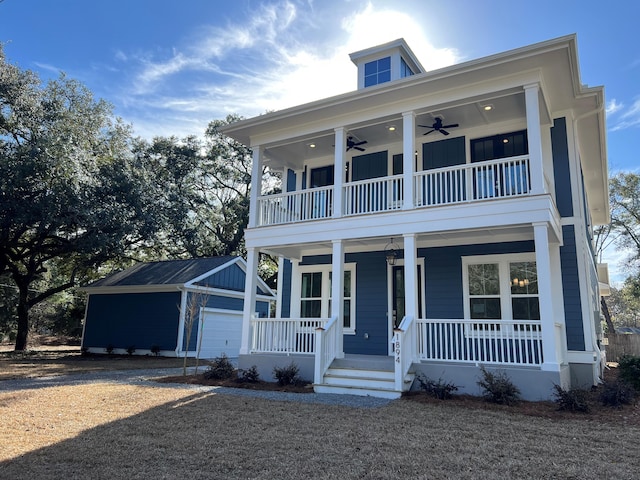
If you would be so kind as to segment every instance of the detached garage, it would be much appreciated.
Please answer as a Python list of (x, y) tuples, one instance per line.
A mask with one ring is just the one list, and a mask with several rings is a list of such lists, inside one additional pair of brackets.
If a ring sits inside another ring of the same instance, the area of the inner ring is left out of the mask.
[[(246, 268), (245, 260), (234, 255), (209, 258), (142, 263), (92, 283), (84, 288), (88, 295), (83, 334), (82, 347), (91, 353), (104, 353), (108, 351), (121, 354), (133, 349), (136, 355), (158, 354), (165, 356), (183, 356), (186, 350), (189, 356), (195, 356), (199, 348), (201, 358), (213, 358), (225, 354), (230, 357), (237, 357), (240, 349)], [(268, 317), (271, 303), (275, 301), (275, 294), (262, 280), (258, 279), (256, 313), (261, 317)]]

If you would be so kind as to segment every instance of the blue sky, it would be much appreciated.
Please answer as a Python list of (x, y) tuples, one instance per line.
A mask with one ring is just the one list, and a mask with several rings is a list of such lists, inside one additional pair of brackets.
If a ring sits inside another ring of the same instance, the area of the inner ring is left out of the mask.
[(604, 85), (607, 104), (609, 170), (640, 170), (637, 148), (640, 135), (640, 37), (637, 26), (640, 15), (640, 2), (632, 0), (606, 2), (591, 0), (437, 0), (108, 0), (0, 0), (0, 38), (9, 62), (34, 71), (44, 79), (55, 77), (61, 71), (85, 84), (97, 96), (114, 104), (116, 114), (132, 125), (136, 134), (149, 138), (158, 135), (202, 135), (208, 122), (234, 112), (248, 117), (356, 89), (356, 69), (347, 56), (351, 52), (404, 36), (427, 70), (500, 52), (572, 33), (577, 33), (582, 82), (591, 86)]

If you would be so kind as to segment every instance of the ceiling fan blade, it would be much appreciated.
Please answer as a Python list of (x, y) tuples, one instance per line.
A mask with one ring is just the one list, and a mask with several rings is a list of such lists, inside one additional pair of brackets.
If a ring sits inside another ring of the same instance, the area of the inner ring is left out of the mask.
[(356, 146), (354, 148), (359, 151), (364, 152), (365, 150), (366, 149)]
[(459, 127), (459, 124), (452, 124), (448, 125), (444, 125), (442, 128), (452, 128)]
[(356, 146), (362, 145), (368, 143), (366, 140), (364, 141), (362, 141), (354, 143), (353, 145)]
[(429, 131), (423, 134), (423, 135), (427, 135), (435, 131), (435, 129), (433, 129)]
[(449, 134), (450, 133), (442, 129), (439, 130), (443, 135), (448, 136)]

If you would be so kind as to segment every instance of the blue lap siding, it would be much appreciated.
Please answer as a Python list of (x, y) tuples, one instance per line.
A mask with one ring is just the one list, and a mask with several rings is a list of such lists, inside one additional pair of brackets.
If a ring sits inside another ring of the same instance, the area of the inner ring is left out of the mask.
[(580, 284), (578, 270), (578, 261), (576, 251), (575, 227), (571, 225), (563, 226), (563, 236), (564, 244), (560, 249), (562, 278), (564, 297), (564, 302), (567, 342), (568, 350), (585, 350), (584, 337), (584, 329), (582, 319), (582, 314)]
[(108, 345), (124, 349), (130, 346), (134, 346), (138, 349), (149, 349), (156, 344), (163, 350), (175, 350), (178, 327), (178, 309), (180, 305), (180, 292), (170, 292), (105, 294), (93, 294), (88, 297), (87, 318), (92, 320), (86, 323), (83, 341), (83, 347), (104, 348)]
[[(356, 263), (356, 334), (344, 336), (344, 348), (346, 353), (381, 355), (387, 355), (389, 350), (389, 338), (387, 265), (383, 251), (374, 252), (347, 254), (345, 258), (346, 263)], [(426, 314), (428, 318), (463, 318), (462, 257), (466, 256), (534, 252), (533, 241), (516, 242), (418, 249), (418, 257), (425, 257), (425, 270), (422, 280), (426, 294)], [(331, 255), (322, 255), (304, 258), (300, 265), (327, 264), (331, 262)]]

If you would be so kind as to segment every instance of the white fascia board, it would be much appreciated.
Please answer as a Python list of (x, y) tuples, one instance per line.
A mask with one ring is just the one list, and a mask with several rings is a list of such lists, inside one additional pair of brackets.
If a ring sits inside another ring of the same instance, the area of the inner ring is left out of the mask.
[(382, 214), (355, 216), (329, 220), (249, 229), (245, 230), (245, 240), (247, 247), (264, 248), (281, 245), (311, 244), (336, 240), (346, 240), (384, 236), (390, 237), (402, 234), (421, 234), (505, 227), (544, 222), (551, 226), (552, 241), (562, 243), (562, 235), (560, 218), (550, 196), (545, 194), (523, 198), (495, 201), (477, 202), (447, 207), (436, 207), (393, 212)]
[[(184, 288), (184, 291), (191, 293), (205, 293), (211, 295), (227, 297), (232, 298), (244, 298), (245, 296), (244, 292), (242, 291), (229, 290), (217, 288), (204, 287), (196, 285), (194, 285)], [(264, 301), (273, 301), (275, 297), (269, 295), (265, 295), (257, 294), (255, 297)]]
[[(276, 299), (276, 293), (257, 275), (258, 284), (263, 291), (268, 293), (269, 295), (257, 295), (261, 297), (267, 298), (272, 297), (271, 300)], [(247, 274), (247, 267), (245, 259), (240, 259), (241, 260), (238, 264), (245, 273), (245, 277)]]
[(188, 287), (214, 274), (223, 270), (237, 262), (241, 257), (237, 257), (209, 271), (204, 273), (197, 277), (185, 283), (185, 287)]

